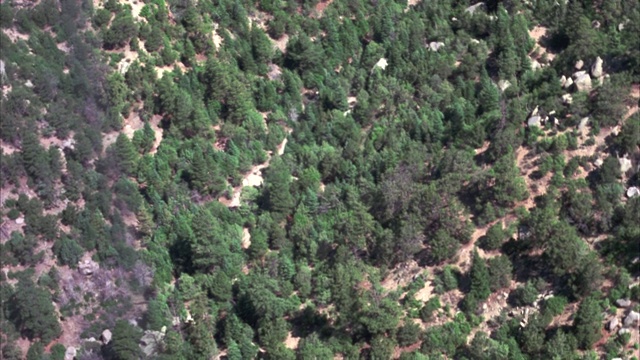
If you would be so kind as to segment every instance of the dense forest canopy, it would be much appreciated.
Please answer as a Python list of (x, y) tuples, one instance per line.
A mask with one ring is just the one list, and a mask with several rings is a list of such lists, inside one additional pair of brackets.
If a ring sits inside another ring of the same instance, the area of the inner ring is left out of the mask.
[(0, 201), (2, 205), (0, 229), (0, 358), (7, 359), (454, 359), (607, 359), (640, 357), (640, 111), (640, 4), (639, 0), (492, 1), (446, 0), (292, 1), (162, 0), (3, 0), (0, 4)]

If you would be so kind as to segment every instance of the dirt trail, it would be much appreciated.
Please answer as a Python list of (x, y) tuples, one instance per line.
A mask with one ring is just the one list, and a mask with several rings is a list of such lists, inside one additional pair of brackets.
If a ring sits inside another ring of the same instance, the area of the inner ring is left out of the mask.
[[(230, 200), (223, 196), (217, 200), (228, 207), (239, 207), (241, 198), (242, 189), (245, 187), (252, 186), (256, 187), (260, 186), (263, 182), (262, 170), (268, 167), (273, 154), (268, 154), (267, 160), (264, 163), (253, 166), (251, 170), (244, 175), (240, 186), (233, 188), (232, 196)], [(276, 152), (279, 156), (283, 155), (285, 150), (288, 139), (285, 137), (281, 143), (277, 147)], [(289, 135), (293, 129), (286, 129)]]

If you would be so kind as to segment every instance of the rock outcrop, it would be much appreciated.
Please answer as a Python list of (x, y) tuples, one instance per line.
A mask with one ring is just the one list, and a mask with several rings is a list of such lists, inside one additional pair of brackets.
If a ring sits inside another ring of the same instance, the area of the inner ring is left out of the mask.
[(101, 335), (101, 339), (103, 343), (103, 344), (107, 345), (111, 340), (112, 338), (112, 334), (110, 330), (109, 329), (105, 329), (102, 333)]
[(583, 70), (577, 72), (573, 74), (573, 81), (578, 92), (579, 91), (590, 91), (592, 88), (592, 83), (591, 78), (587, 72)]
[(603, 60), (599, 57), (597, 57), (594, 63), (591, 68), (591, 75), (595, 78), (599, 78), (603, 76)]
[(618, 299), (616, 302), (616, 306), (623, 308), (626, 308), (630, 306), (631, 305), (631, 301), (628, 299)]

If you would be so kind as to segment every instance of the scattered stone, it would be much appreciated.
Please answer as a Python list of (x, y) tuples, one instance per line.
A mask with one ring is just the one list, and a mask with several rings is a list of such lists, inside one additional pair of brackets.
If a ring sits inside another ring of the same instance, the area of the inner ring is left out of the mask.
[(15, 223), (19, 225), (20, 225), (24, 224), (25, 220), (24, 217), (19, 217), (15, 219)]
[(473, 39), (473, 37), (470, 41), (475, 44), (480, 44), (480, 41), (477, 39)]
[(623, 329), (625, 328), (618, 330), (618, 335), (621, 335), (631, 333), (631, 330), (627, 329)]
[(617, 28), (619, 32), (623, 31), (625, 27), (625, 23), (623, 22), (624, 23), (619, 23), (617, 27)]
[(591, 78), (587, 72), (583, 70), (584, 71), (579, 71), (573, 74), (574, 83), (577, 90), (578, 91), (590, 91), (592, 87), (592, 83)]
[(64, 359), (67, 360), (74, 360), (77, 354), (77, 351), (75, 347), (71, 346), (69, 347), (67, 347)]
[(377, 68), (383, 69), (384, 71), (388, 64), (388, 62), (386, 58), (382, 58), (374, 65), (374, 69)]
[(429, 49), (433, 51), (437, 51), (441, 48), (445, 46), (446, 45), (442, 42), (430, 42), (429, 45)]
[(630, 306), (631, 305), (631, 301), (628, 299), (618, 299), (616, 302), (616, 304), (618, 307), (625, 308)]
[(579, 60), (575, 63), (574, 67), (576, 70), (580, 70), (582, 69), (584, 65), (584, 61), (583, 60)]
[(626, 157), (626, 154), (625, 157), (619, 158), (620, 169), (623, 174), (624, 174), (632, 168), (632, 163), (630, 159)]
[(486, 311), (488, 308), (488, 306), (485, 302), (482, 306), (482, 309)]
[(633, 325), (638, 323), (640, 320), (640, 313), (633, 311), (631, 311), (624, 320), (624, 327), (629, 327)]
[(90, 259), (85, 259), (87, 260), (81, 261), (78, 265), (78, 269), (80, 273), (86, 276), (89, 276), (99, 269), (99, 264), (94, 261)]
[(601, 27), (601, 23), (597, 20), (594, 20), (592, 23), (592, 27), (596, 29), (599, 29)]
[(101, 337), (102, 343), (106, 345), (107, 344), (111, 341), (112, 337), (112, 334), (110, 330), (108, 329), (106, 329), (102, 332)]
[(618, 327), (619, 323), (619, 321), (617, 317), (615, 317), (611, 319), (608, 324), (608, 329), (609, 331), (613, 331)]
[(527, 124), (528, 127), (537, 126), (535, 127), (540, 127), (540, 123), (542, 119), (540, 116), (533, 116), (528, 119)]
[(635, 187), (632, 187), (628, 188), (626, 193), (627, 197), (631, 198), (640, 195), (640, 190), (639, 188), (634, 186)]
[(567, 79), (565, 75), (562, 75), (560, 79), (561, 88), (562, 87), (564, 88), (567, 81)]
[(594, 78), (599, 78), (604, 75), (603, 74), (603, 60), (599, 57), (597, 57), (594, 64), (592, 65), (591, 69), (591, 73)]
[(595, 160), (594, 165), (597, 167), (601, 167), (603, 164), (603, 159), (599, 158)]
[(589, 117), (585, 117), (581, 119), (579, 124), (578, 126), (578, 130), (583, 131), (586, 127), (589, 121)]
[(512, 85), (511, 84), (508, 80), (499, 80), (498, 83), (498, 88), (503, 92), (508, 88)]
[(481, 9), (482, 10), (486, 10), (486, 6), (484, 2), (480, 2), (471, 6), (470, 6), (464, 10), (467, 13), (473, 15), (476, 11), (477, 10)]
[(561, 99), (562, 99), (563, 103), (564, 104), (568, 105), (572, 104), (572, 95), (570, 94), (564, 94)]
[(25, 86), (29, 88), (33, 88), (34, 86), (31, 80), (27, 80), (25, 83)]

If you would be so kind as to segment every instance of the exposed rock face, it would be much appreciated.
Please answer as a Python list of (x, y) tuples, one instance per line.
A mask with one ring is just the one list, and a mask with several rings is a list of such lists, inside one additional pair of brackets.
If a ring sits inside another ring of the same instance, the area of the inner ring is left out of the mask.
[(465, 13), (471, 14), (472, 15), (478, 10), (486, 10), (486, 6), (484, 2), (479, 2), (465, 9)]
[(537, 60), (532, 60), (531, 63), (531, 69), (533, 70), (537, 70), (543, 67), (542, 66)]
[(64, 359), (67, 360), (74, 360), (77, 354), (77, 351), (75, 347), (69, 346), (66, 350)]
[(626, 157), (619, 158), (620, 169), (623, 174), (630, 170), (632, 167), (632, 163), (630, 159), (625, 156)]
[(6, 73), (5, 62), (2, 60), (0, 60), (0, 81), (2, 81), (6, 80)]
[(437, 51), (445, 45), (443, 42), (430, 42), (429, 45), (429, 49), (433, 51)]
[(589, 117), (585, 117), (581, 119), (579, 125), (578, 124), (578, 129), (581, 131), (585, 129), (589, 121)]
[(99, 269), (99, 265), (97, 263), (90, 259), (84, 259), (86, 260), (82, 261), (78, 264), (78, 269), (80, 273), (86, 276), (89, 276)]
[(630, 306), (631, 305), (631, 301), (628, 299), (619, 299), (616, 301), (616, 305), (619, 307), (625, 308)]
[(594, 78), (599, 78), (604, 75), (603, 74), (603, 60), (599, 57), (597, 57), (594, 64), (592, 65), (591, 69), (591, 73)]
[(618, 318), (615, 317), (611, 319), (608, 324), (608, 329), (609, 331), (613, 331), (618, 327), (619, 323)]
[(592, 87), (592, 83), (591, 78), (587, 72), (583, 70), (584, 71), (579, 71), (573, 74), (574, 83), (577, 90), (578, 91), (590, 91)]
[(627, 197), (631, 198), (640, 195), (640, 189), (637, 187), (632, 187), (628, 188), (626, 193)]
[(636, 325), (637, 325), (640, 320), (640, 313), (633, 311), (632, 311), (625, 317), (624, 322), (624, 326), (626, 327), (630, 327)]
[(140, 340), (140, 347), (147, 357), (149, 357), (157, 353), (157, 349), (161, 346), (163, 339), (165, 335), (164, 332), (147, 330), (144, 334)]
[(107, 344), (111, 341), (112, 337), (112, 334), (110, 330), (109, 329), (105, 329), (102, 333), (101, 337), (103, 344)]
[(603, 159), (599, 158), (595, 160), (594, 165), (597, 167), (601, 167), (603, 164)]
[(498, 88), (503, 92), (512, 85), (511, 84), (508, 80), (501, 80), (499, 81), (498, 82)]
[(377, 68), (379, 68), (383, 70), (387, 67), (388, 63), (387, 59), (386, 58), (382, 58), (374, 65), (374, 69)]
[(540, 127), (540, 123), (542, 119), (541, 117), (536, 115), (537, 116), (533, 116), (528, 119), (527, 124), (530, 127), (534, 126), (536, 127)]
[(584, 61), (582, 60), (578, 60), (575, 64), (574, 66), (576, 70), (580, 70), (582, 69), (584, 65)]

